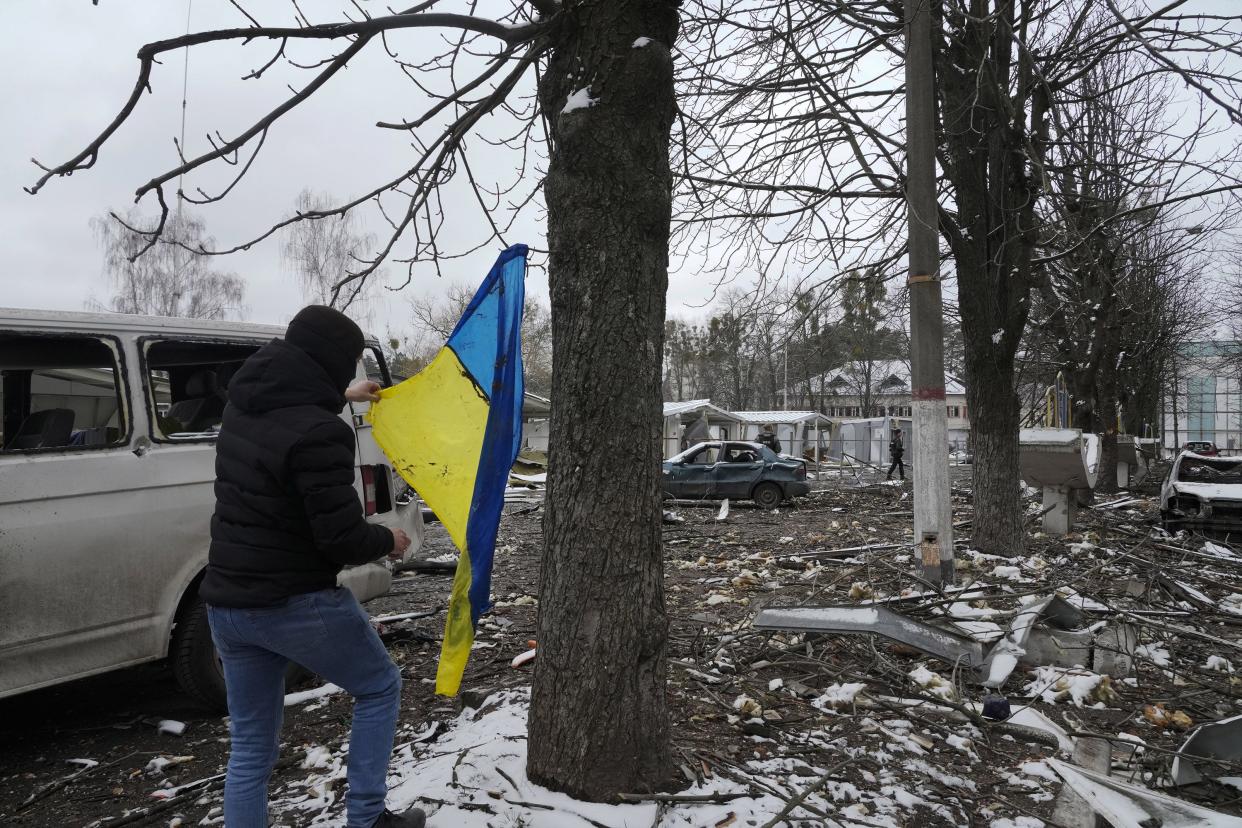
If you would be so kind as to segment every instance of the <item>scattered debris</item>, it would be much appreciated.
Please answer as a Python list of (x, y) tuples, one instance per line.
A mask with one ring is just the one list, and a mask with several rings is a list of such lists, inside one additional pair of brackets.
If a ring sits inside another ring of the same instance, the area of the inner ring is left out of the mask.
[(536, 648), (532, 647), (531, 648), (513, 658), (510, 666), (516, 669), (535, 659), (537, 652)]
[(879, 635), (909, 646), (953, 664), (963, 663), (969, 667), (981, 665), (983, 660), (982, 644), (968, 637), (907, 617), (881, 606), (857, 607), (828, 606), (824, 607), (787, 607), (762, 609), (752, 623), (756, 629), (782, 631)]
[(1047, 762), (1074, 792), (1090, 805), (1093, 810), (1116, 828), (1206, 828), (1242, 828), (1242, 818), (1231, 816), (1157, 793), (1147, 788), (1127, 783), (1103, 773), (1072, 765), (1050, 758)]
[(177, 720), (165, 719), (159, 721), (157, 725), (157, 731), (162, 734), (177, 736), (182, 736), (186, 729), (186, 723)]
[(1218, 721), (1200, 725), (1187, 739), (1178, 752), (1172, 763), (1171, 774), (1175, 785), (1186, 785), (1201, 781), (1206, 777), (1220, 776), (1209, 772), (1205, 774), (1194, 763), (1193, 759), (1217, 759), (1237, 763), (1242, 761), (1242, 714)]
[[(1214, 814), (1242, 818), (1242, 760), (1212, 756), (1194, 740), (1242, 713), (1242, 556), (1226, 537), (1210, 541), (1160, 530), (1155, 475), (1124, 498), (1101, 498), (1103, 508), (1081, 509), (1072, 535), (1049, 535), (1032, 520), (1023, 551), (1009, 557), (972, 550), (969, 466), (953, 474), (959, 585), (939, 591), (920, 583), (910, 533), (909, 490), (875, 485), (876, 472), (819, 465), (812, 495), (775, 513), (732, 501), (728, 521), (715, 521), (719, 501), (676, 503), (681, 521), (665, 524), (668, 692), (676, 766), (687, 787), (675, 792), (628, 794), (622, 804), (583, 803), (547, 791), (524, 777), (526, 700), (532, 671), (510, 666), (534, 636), (539, 600), (540, 514), (510, 509), (504, 519), (493, 582), (497, 606), (480, 621), (461, 709), (432, 695), (437, 639), (404, 635), (447, 599), (449, 580), (410, 573), (394, 580), (393, 593), (369, 605), (404, 676), (401, 730), (393, 766), (394, 808), (418, 803), (436, 824), (695, 827), (718, 825), (980, 825), (993, 828), (1094, 827), (1098, 813), (1080, 796), (1088, 822), (1063, 816), (1063, 802), (1078, 794), (1053, 764), (1060, 759)], [(222, 719), (196, 719), (177, 751), (153, 726), (159, 717), (136, 713), (131, 696), (111, 706), (92, 692), (89, 712), (70, 722), (58, 707), (56, 725), (7, 741), (0, 769), (0, 823), (9, 824), (17, 808), (28, 824), (158, 823), (219, 824), (227, 732)], [(333, 687), (289, 695), (282, 761), (271, 783), (274, 822), (335, 825), (341, 821), (349, 698)], [(825, 607), (909, 624), (944, 644), (939, 654), (865, 628), (843, 634), (814, 629), (761, 629), (765, 612), (823, 612)], [(1007, 642), (1023, 651), (998, 687), (984, 686)], [(429, 526), (427, 555), (453, 552), (443, 528)], [(1170, 788), (1183, 766), (1193, 767), (1203, 780)], [(101, 756), (100, 765), (65, 767), (67, 756)], [(95, 736), (104, 729), (117, 746), (104, 757)], [(147, 772), (176, 752), (197, 758)], [(1040, 491), (1026, 492), (1028, 515), (1038, 512)]]

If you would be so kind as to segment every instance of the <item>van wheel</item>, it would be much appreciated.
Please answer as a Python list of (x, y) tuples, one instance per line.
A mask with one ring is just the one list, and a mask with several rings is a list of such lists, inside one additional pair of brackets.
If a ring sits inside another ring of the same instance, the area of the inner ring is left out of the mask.
[(783, 494), (779, 486), (774, 483), (768, 482), (763, 482), (756, 487), (753, 493), (752, 498), (759, 507), (765, 510), (772, 510), (778, 508), (783, 499)]
[(196, 595), (177, 621), (170, 648), (170, 660), (174, 676), (184, 692), (206, 707), (223, 713), (228, 709), (223, 671), (211, 638), (206, 604)]
[[(222, 666), (211, 637), (206, 604), (196, 596), (177, 622), (170, 648), (170, 658), (174, 676), (184, 692), (205, 707), (214, 711), (227, 712), (226, 686)], [(288, 692), (308, 683), (315, 674), (291, 660), (285, 669), (285, 687)]]

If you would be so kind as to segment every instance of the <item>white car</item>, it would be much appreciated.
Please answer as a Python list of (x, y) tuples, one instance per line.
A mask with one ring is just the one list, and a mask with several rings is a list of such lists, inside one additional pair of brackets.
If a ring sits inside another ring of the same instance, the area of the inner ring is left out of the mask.
[[(229, 379), (244, 359), (284, 330), (273, 326), (134, 316), (0, 309), (0, 698), (118, 668), (168, 657), (181, 685), (207, 705), (223, 706), (224, 684), (197, 589), (207, 564), (210, 519), (214, 509), (215, 446)], [(357, 488), (369, 520), (406, 531), (412, 541), (406, 560), (422, 546), (423, 526), (418, 501), (388, 465), (363, 418), (368, 405), (354, 403), (340, 413), (357, 433)], [(339, 581), (363, 601), (390, 590), (391, 564), (376, 562), (343, 570)], [(370, 340), (356, 373), (388, 385), (388, 373), (380, 348)]]
[(1242, 537), (1242, 457), (1207, 456), (1183, 450), (1173, 462), (1161, 492), (1161, 513), (1165, 527), (1172, 531), (1183, 529), (1232, 538)]

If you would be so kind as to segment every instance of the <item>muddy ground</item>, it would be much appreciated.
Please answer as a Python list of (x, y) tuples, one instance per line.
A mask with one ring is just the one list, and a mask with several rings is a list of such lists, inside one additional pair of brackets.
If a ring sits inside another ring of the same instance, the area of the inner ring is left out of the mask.
[[(827, 768), (844, 800), (795, 811), (798, 825), (829, 825), (826, 807), (843, 823), (1026, 826), (1050, 822), (1060, 784), (1042, 760), (1057, 753), (1055, 738), (984, 720), (969, 705), (984, 694), (963, 672), (908, 648), (868, 637), (772, 635), (749, 628), (759, 606), (806, 603), (854, 603), (921, 591), (905, 548), (912, 518), (909, 487), (851, 478), (824, 482), (812, 496), (772, 513), (733, 503), (726, 520), (717, 520), (718, 504), (678, 504), (665, 532), (670, 633), (670, 697), (677, 764), (688, 780), (720, 775), (753, 786), (752, 761), (784, 758), (789, 791), (803, 789)], [(894, 604), (911, 615), (1004, 620), (1021, 596), (1071, 586), (1098, 606), (1093, 623), (1138, 611), (1138, 639), (1151, 649), (1123, 674), (1099, 679), (1075, 701), (1074, 693), (1092, 683), (1046, 681), (1019, 666), (1005, 688), (1014, 707), (1030, 703), (1070, 733), (1102, 734), (1112, 741), (1114, 772), (1140, 784), (1159, 785), (1189, 726), (1241, 712), (1242, 687), (1232, 665), (1241, 665), (1242, 618), (1214, 606), (1242, 589), (1242, 558), (1204, 557), (1201, 540), (1152, 535), (1157, 516), (1150, 497), (1120, 507), (1085, 511), (1080, 533), (1063, 539), (1042, 536), (1032, 501), (1028, 548), (1010, 562), (968, 554), (971, 513), (967, 467), (956, 471), (954, 516), (960, 541), (961, 577), (978, 589), (971, 595), (917, 597)], [(183, 698), (163, 664), (152, 664), (0, 701), (0, 826), (186, 825), (219, 822), (220, 788), (227, 752), (227, 722)], [(534, 636), (541, 509), (514, 503), (501, 528), (494, 577), (495, 611), (483, 622), (464, 685), (468, 704), (497, 689), (529, 683), (529, 673), (508, 666)], [(382, 624), (382, 635), (405, 677), (401, 743), (458, 714), (461, 702), (436, 698), (432, 691), (442, 617)], [(299, 763), (309, 745), (341, 742), (348, 734), (349, 701), (338, 695), (286, 707), (284, 761), (272, 780), (272, 791), (289, 790), (307, 776)], [(396, 580), (392, 593), (367, 605), (373, 618), (444, 607), (450, 578), (410, 573)], [(913, 792), (908, 819), (871, 821), (863, 798), (848, 795), (849, 788)], [(1242, 813), (1242, 792), (1210, 781), (1177, 794), (1227, 812)], [(424, 553), (429, 557), (452, 550), (442, 527), (431, 525)], [(1171, 574), (1196, 593), (1169, 595), (1161, 580)], [(187, 725), (180, 737), (158, 731), (159, 721), (172, 719)], [(204, 783), (170, 800), (152, 796), (190, 782)]]

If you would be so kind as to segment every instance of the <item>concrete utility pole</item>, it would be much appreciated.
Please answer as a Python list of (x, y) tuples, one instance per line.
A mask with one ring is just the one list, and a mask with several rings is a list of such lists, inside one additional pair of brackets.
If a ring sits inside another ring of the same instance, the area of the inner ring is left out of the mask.
[(908, 280), (911, 314), (911, 380), (913, 427), (914, 538), (922, 561), (924, 579), (947, 586), (954, 582), (954, 564), (944, 374), (942, 294), (938, 270), (938, 219), (935, 172), (935, 103), (933, 83), (931, 4), (940, 0), (905, 0), (907, 180), (909, 271)]

